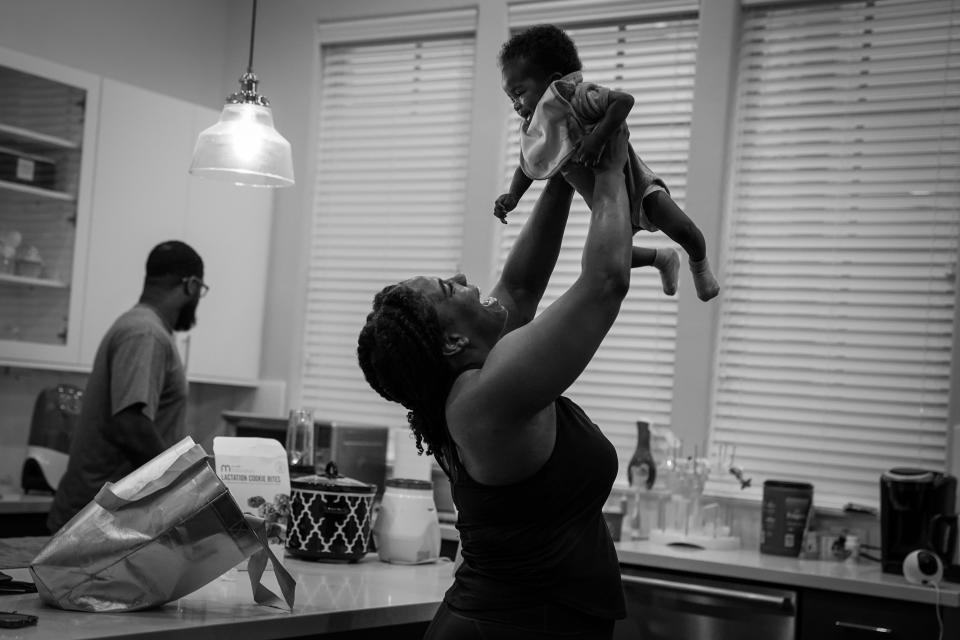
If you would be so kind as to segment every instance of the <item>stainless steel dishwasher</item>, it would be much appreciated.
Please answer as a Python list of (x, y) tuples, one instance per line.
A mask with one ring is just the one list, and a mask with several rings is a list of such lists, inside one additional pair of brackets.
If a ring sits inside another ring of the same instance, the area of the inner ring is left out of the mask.
[(793, 640), (796, 636), (797, 596), (795, 592), (727, 580), (709, 579), (691, 575), (624, 566), (621, 570), (628, 618), (617, 622), (614, 635), (615, 640)]

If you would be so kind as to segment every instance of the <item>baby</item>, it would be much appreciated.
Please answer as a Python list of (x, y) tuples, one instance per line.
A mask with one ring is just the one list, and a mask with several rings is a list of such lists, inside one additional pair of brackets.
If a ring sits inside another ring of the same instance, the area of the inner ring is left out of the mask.
[[(512, 37), (502, 47), (499, 56), (503, 88), (523, 122), (521, 129), (521, 158), (508, 192), (495, 199), (494, 215), (504, 223), (534, 179), (547, 179), (558, 171), (572, 184), (591, 208), (593, 187), (582, 168), (595, 166), (608, 138), (622, 127), (635, 101), (631, 95), (582, 81), (582, 66), (575, 45), (566, 33), (553, 25), (537, 25)], [(698, 297), (705, 302), (718, 295), (719, 286), (708, 264), (703, 234), (670, 197), (665, 183), (650, 170), (631, 147), (624, 174), (629, 197), (633, 230), (662, 231), (687, 252)], [(664, 293), (674, 295), (677, 287), (679, 258), (675, 249), (652, 249), (634, 246), (632, 257), (632, 267), (655, 266), (660, 272)]]

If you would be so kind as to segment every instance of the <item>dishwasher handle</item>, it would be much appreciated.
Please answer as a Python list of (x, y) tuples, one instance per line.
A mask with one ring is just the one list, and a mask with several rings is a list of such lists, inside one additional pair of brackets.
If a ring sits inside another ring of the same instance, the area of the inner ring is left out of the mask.
[(869, 632), (876, 634), (887, 635), (891, 635), (894, 633), (892, 629), (867, 625), (842, 621), (835, 621), (835, 627), (843, 629), (849, 629), (858, 631)]
[(712, 597), (719, 597), (739, 601), (745, 604), (766, 606), (781, 610), (793, 610), (793, 600), (789, 595), (779, 596), (697, 584), (692, 583), (630, 575), (621, 575), (622, 582), (630, 584), (669, 589), (697, 595)]

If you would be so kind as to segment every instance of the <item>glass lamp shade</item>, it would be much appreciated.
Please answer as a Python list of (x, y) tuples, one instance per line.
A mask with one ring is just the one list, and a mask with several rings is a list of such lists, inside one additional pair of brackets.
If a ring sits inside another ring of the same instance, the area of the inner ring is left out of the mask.
[(251, 103), (227, 103), (223, 108), (219, 121), (199, 134), (189, 172), (194, 175), (242, 185), (265, 187), (286, 187), (294, 184), (294, 178), (290, 143), (274, 129), (271, 108)]

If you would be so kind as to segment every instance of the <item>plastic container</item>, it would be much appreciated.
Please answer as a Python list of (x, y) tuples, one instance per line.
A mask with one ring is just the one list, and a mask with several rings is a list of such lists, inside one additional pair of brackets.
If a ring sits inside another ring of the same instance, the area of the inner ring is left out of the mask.
[(374, 540), (380, 559), (385, 562), (400, 564), (422, 564), (436, 561), (440, 554), (441, 540), (438, 516), (433, 497), (433, 487), (431, 482), (417, 479), (392, 478), (387, 480), (379, 512), (373, 531)]
[(812, 507), (813, 485), (808, 483), (769, 480), (764, 482), (761, 525), (760, 553), (795, 557), (799, 556), (802, 546), (804, 534)]

